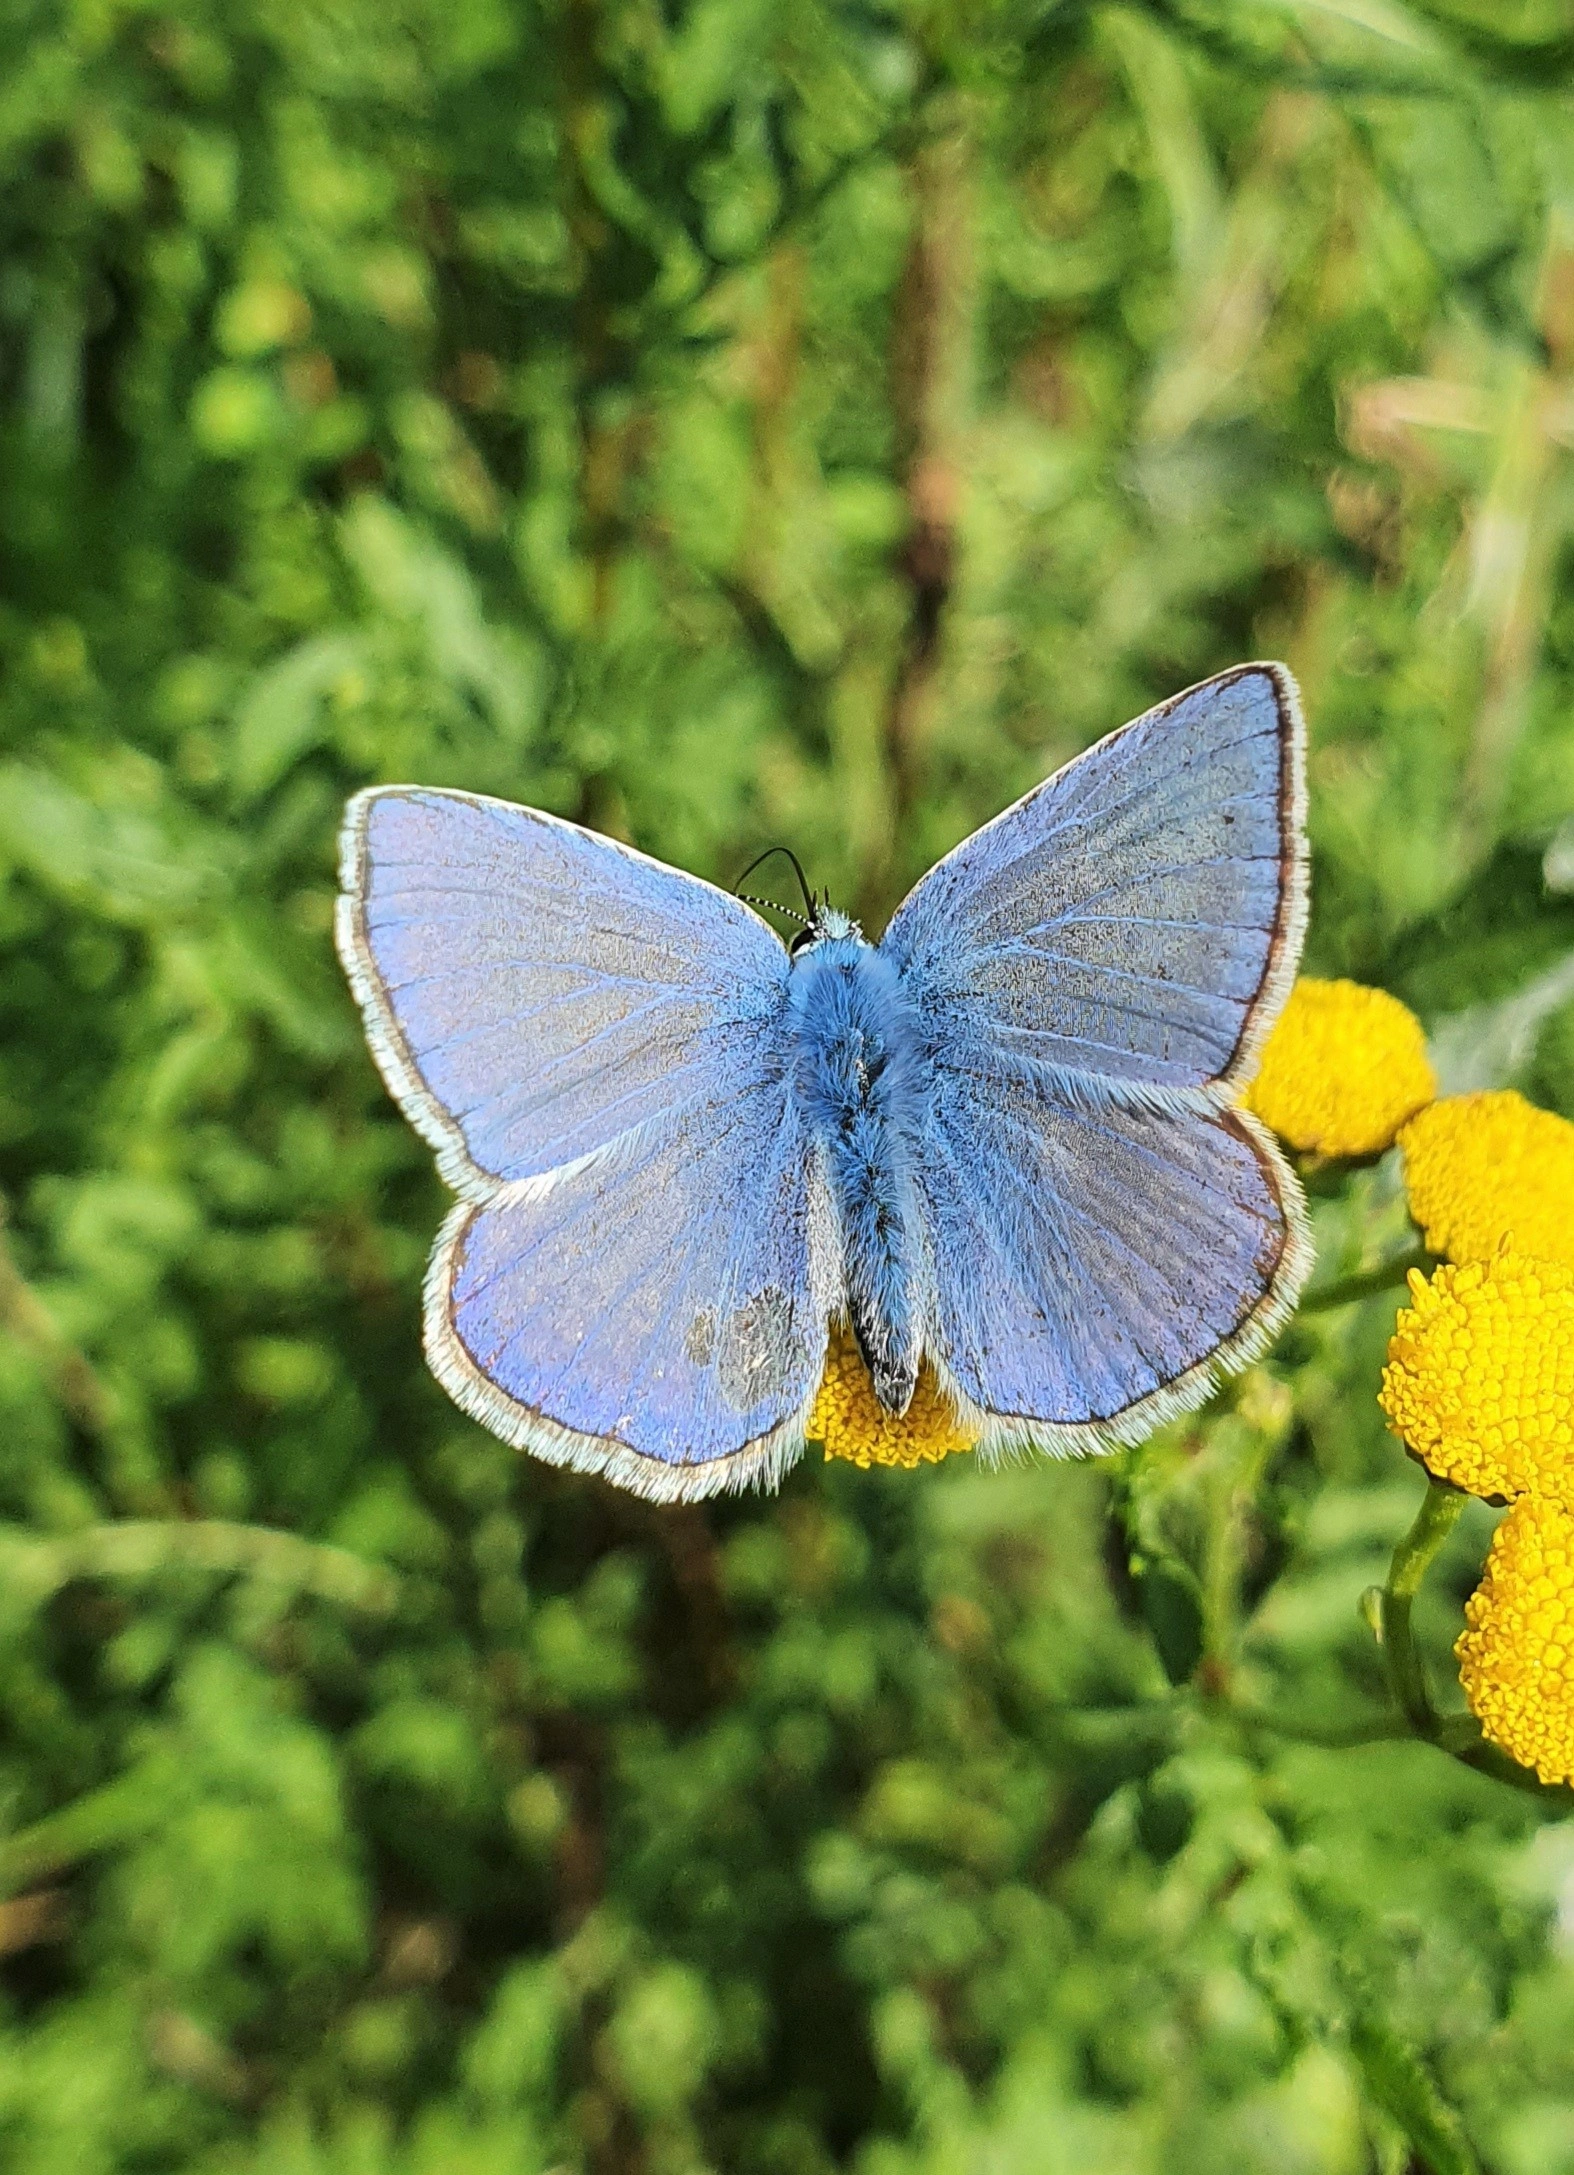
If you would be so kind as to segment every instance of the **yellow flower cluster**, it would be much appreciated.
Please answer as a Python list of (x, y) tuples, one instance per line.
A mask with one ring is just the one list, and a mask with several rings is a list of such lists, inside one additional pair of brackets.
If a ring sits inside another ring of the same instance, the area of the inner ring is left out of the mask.
[(1512, 1499), (1534, 1490), (1574, 1506), (1574, 1268), (1501, 1251), (1490, 1261), (1440, 1267), (1428, 1281), (1416, 1270), (1409, 1277), (1412, 1305), (1399, 1314), (1378, 1399), (1390, 1425), (1437, 1477), (1477, 1496)]
[(1244, 1099), (1249, 1108), (1294, 1147), (1330, 1157), (1366, 1157), (1400, 1140), (1409, 1206), (1430, 1251), (1446, 1258), (1430, 1279), (1411, 1271), (1411, 1304), (1399, 1313), (1378, 1397), (1389, 1424), (1436, 1478), (1470, 1494), (1509, 1502), (1457, 1647), (1466, 1697), (1486, 1736), (1550, 1783), (1574, 1779), (1574, 1125), (1506, 1089), (1439, 1100), (1420, 1025), (1397, 999), (1347, 981), (1298, 981)]
[[(1567, 1259), (1536, 1258), (1501, 1246), (1490, 1257), (1441, 1265), (1429, 1279), (1410, 1273), (1411, 1307), (1400, 1312), (1378, 1398), (1390, 1424), (1435, 1476), (1468, 1493), (1512, 1502), (1491, 1547), (1482, 1583), (1466, 1606), (1466, 1629), (1456, 1646), (1466, 1698), (1486, 1737), (1549, 1783), (1574, 1778), (1574, 1268)], [(1445, 1136), (1479, 1181), (1486, 1177), (1463, 1129)], [(1454, 1244), (1478, 1243), (1490, 1222), (1451, 1224)], [(1471, 1213), (1479, 1218), (1489, 1187), (1479, 1183)], [(1511, 1203), (1516, 1229), (1524, 1223), (1523, 1199)], [(1459, 1101), (1494, 1104), (1521, 1099), (1492, 1096)]]
[(1347, 981), (1303, 978), (1297, 982), (1264, 1048), (1259, 1069), (1244, 1098), (1247, 1107), (1294, 1147), (1332, 1157), (1364, 1157), (1387, 1149), (1401, 1126), (1437, 1093), (1421, 1025), (1404, 1005), (1384, 991)]
[(1512, 1507), (1495, 1534), (1480, 1587), (1466, 1604), (1466, 1628), (1455, 1645), (1466, 1697), (1486, 1736), (1548, 1784), (1574, 1780), (1574, 1515), (1564, 1504), (1529, 1494)]
[(965, 1430), (927, 1360), (922, 1364), (915, 1392), (907, 1413), (898, 1419), (881, 1407), (857, 1342), (849, 1326), (837, 1323), (832, 1330), (825, 1370), (807, 1430), (809, 1438), (822, 1443), (826, 1458), (846, 1459), (866, 1471), (872, 1464), (913, 1469), (922, 1463), (935, 1463), (952, 1453), (975, 1449), (977, 1439)]
[(1400, 1135), (1409, 1204), (1430, 1250), (1457, 1260), (1484, 1260), (1508, 1240), (1518, 1252), (1574, 1265), (1574, 1124), (1535, 1106), (1513, 1090), (1499, 1090), (1449, 1098), (1434, 1104), (1409, 1121)]

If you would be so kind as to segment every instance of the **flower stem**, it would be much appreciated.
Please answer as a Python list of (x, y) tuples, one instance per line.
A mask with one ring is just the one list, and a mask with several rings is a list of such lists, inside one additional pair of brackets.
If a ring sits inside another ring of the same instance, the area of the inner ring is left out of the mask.
[(1426, 1270), (1431, 1267), (1434, 1257), (1424, 1249), (1416, 1248), (1368, 1270), (1339, 1279), (1305, 1294), (1300, 1302), (1300, 1312), (1328, 1311), (1404, 1285), (1411, 1268)]
[(1466, 1498), (1455, 1490), (1431, 1481), (1412, 1525), (1395, 1550), (1386, 1586), (1382, 1589), (1379, 1621), (1385, 1662), (1393, 1697), (1415, 1733), (1436, 1743), (1444, 1725), (1433, 1704), (1413, 1636), (1412, 1609), (1425, 1575), (1460, 1515)]
[(1332, 1751), (1375, 1744), (1408, 1741), (1410, 1733), (1391, 1717), (1338, 1723), (1326, 1723), (1283, 1716), (1273, 1711), (1237, 1701), (1227, 1708), (1232, 1718), (1248, 1731), (1261, 1731), (1285, 1741)]

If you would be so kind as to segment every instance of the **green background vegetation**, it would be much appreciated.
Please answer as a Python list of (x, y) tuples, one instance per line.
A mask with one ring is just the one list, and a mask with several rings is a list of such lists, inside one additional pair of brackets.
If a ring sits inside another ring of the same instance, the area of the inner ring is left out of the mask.
[[(378, 778), (456, 783), (546, 805), (723, 881), (778, 839), (874, 924), (936, 854), (1083, 744), (1153, 700), (1244, 656), (1283, 655), (1301, 676), (1313, 728), (1314, 964), (1397, 989), (1435, 1029), (1451, 1085), (1511, 1079), (1574, 1114), (1574, 592), (1574, 12), (1566, 0), (868, 0), (11, 0), (0, 34), (0, 1624), (0, 2162), (33, 2175), (688, 2175), (1149, 2175), (1567, 2175), (1574, 2158), (1574, 1800), (1518, 1792), (1403, 1737), (1359, 1606), (1422, 1492), (1372, 1401), (1395, 1294), (1308, 1314), (1214, 1410), (1112, 1466), (861, 1475), (808, 1457), (779, 1497), (664, 1512), (519, 1459), (451, 1409), (419, 1360), (418, 1282), (443, 1190), (375, 1078), (330, 947), (335, 827), (347, 791)], [(1320, 1280), (1359, 1271), (1409, 1243), (1390, 1159), (1319, 1195)], [(1473, 1506), (1420, 1610), (1438, 1685), (1492, 1519)]]

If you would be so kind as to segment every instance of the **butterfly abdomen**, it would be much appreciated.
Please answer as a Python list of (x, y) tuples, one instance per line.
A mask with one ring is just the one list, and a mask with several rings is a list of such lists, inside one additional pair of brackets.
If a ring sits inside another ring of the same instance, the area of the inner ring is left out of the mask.
[(920, 1290), (924, 1252), (913, 1175), (912, 1143), (923, 1118), (927, 1070), (916, 1016), (893, 966), (858, 935), (835, 935), (802, 949), (795, 959), (789, 994), (794, 1044), (794, 1077), (802, 1111), (824, 1155), (841, 1229), (849, 1313), (882, 1405), (898, 1414), (906, 1411), (915, 1386), (921, 1347)]

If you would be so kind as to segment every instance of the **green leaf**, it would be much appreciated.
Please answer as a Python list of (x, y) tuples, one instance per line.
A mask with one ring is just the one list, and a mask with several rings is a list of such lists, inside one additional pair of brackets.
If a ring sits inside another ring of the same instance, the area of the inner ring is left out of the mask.
[(1140, 1607), (1171, 1685), (1189, 1683), (1201, 1659), (1203, 1648), (1203, 1606), (1200, 1585), (1190, 1568), (1172, 1559), (1162, 1558), (1139, 1562), (1135, 1572)]
[(1503, 844), (1438, 913), (1413, 926), (1393, 946), (1384, 967), (1383, 982), (1428, 1020), (1508, 996), (1574, 950), (1574, 899), (1548, 890), (1541, 853), (1515, 844)]
[(1399, 2127), (1429, 2175), (1481, 2175), (1481, 2166), (1456, 2110), (1447, 2104), (1420, 2056), (1401, 2039), (1395, 2029), (1368, 2009), (1351, 2018), (1351, 2047), (1374, 2100)]
[(362, 667), (367, 651), (363, 637), (342, 631), (309, 637), (264, 671), (250, 685), (237, 708), (230, 746), (229, 770), (237, 802), (245, 805), (273, 787), (321, 740), (326, 729), (324, 701), (335, 685)]

